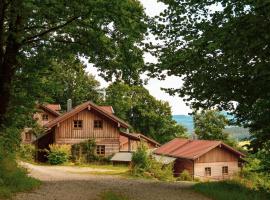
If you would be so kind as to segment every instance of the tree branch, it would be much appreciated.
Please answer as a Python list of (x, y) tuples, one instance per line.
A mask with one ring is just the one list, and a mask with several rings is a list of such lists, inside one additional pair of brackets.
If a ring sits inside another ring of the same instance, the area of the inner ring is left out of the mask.
[(41, 37), (49, 33), (64, 27), (71, 23), (79, 18), (79, 16), (75, 16), (71, 18), (64, 23), (57, 26), (55, 26), (49, 29), (35, 35), (25, 38), (22, 42), (22, 44), (27, 43), (31, 43), (36, 41), (36, 38)]

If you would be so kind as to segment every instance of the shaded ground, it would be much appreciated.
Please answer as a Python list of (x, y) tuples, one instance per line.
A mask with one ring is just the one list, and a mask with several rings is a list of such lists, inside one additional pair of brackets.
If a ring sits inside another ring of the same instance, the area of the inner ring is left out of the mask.
[(122, 194), (132, 200), (140, 200), (144, 199), (149, 200), (174, 200), (172, 199), (181, 200), (207, 200), (209, 199), (189, 189), (191, 185), (190, 183), (167, 183), (155, 181), (123, 178), (119, 176), (105, 175), (95, 175), (90, 172), (97, 171), (101, 172), (111, 171), (108, 169), (98, 169), (73, 167), (55, 166), (39, 166), (28, 164), (23, 164), (29, 169), (32, 176), (41, 180), (45, 183), (38, 189), (30, 193), (20, 193), (12, 199), (17, 200), (96, 200), (100, 199), (100, 194), (106, 191), (113, 191)]

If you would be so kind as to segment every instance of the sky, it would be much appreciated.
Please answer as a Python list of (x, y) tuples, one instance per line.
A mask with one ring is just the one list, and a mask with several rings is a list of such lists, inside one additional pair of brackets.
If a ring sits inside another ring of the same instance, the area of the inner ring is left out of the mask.
[[(149, 90), (150, 94), (157, 98), (157, 99), (169, 102), (170, 106), (171, 106), (173, 115), (186, 115), (191, 112), (190, 107), (186, 106), (182, 99), (182, 98), (175, 96), (171, 96), (165, 92), (161, 90), (161, 87), (166, 88), (178, 88), (182, 86), (183, 82), (180, 77), (173, 76), (169, 77), (168, 77), (164, 80), (150, 79), (145, 87)], [(140, 0), (145, 9), (146, 14), (150, 16), (154, 16), (159, 14), (164, 8), (165, 10), (165, 5), (159, 2), (159, 3), (155, 0)], [(99, 75), (98, 77), (98, 73), (97, 69), (90, 64), (88, 64), (87, 67), (87, 71), (95, 76), (97, 80), (101, 83), (101, 87), (106, 87), (110, 84), (109, 83), (105, 81)], [(147, 54), (144, 55), (145, 62), (155, 62), (155, 58)]]

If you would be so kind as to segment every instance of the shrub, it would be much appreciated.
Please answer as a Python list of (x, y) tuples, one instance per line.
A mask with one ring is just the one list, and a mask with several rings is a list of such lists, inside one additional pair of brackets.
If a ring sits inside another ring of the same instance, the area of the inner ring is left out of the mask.
[(173, 176), (172, 165), (163, 165), (163, 164), (156, 161), (155, 159), (148, 155), (147, 150), (145, 146), (141, 145), (137, 150), (137, 151), (133, 153), (132, 157), (131, 170), (131, 174), (135, 176), (139, 176), (149, 178), (156, 178), (163, 181), (168, 180), (173, 180)]
[(34, 145), (30, 144), (21, 144), (19, 150), (18, 155), (20, 159), (28, 161), (34, 161), (36, 152), (35, 147)]
[(87, 141), (72, 145), (71, 148), (72, 160), (76, 163), (87, 163), (95, 161), (98, 161), (99, 159), (95, 152), (96, 150), (96, 144), (95, 140), (91, 139), (89, 140), (87, 140)]
[(40, 185), (40, 181), (37, 180), (28, 176), (27, 175), (27, 171), (24, 169), (18, 167), (14, 156), (8, 155), (6, 155), (2, 157), (0, 155), (0, 198), (9, 198), (11, 195), (11, 193), (24, 191), (33, 189), (34, 188)]
[(70, 152), (70, 145), (62, 145), (52, 144), (54, 145), (49, 145), (50, 150), (48, 152), (48, 156), (47, 156), (49, 164), (55, 165), (62, 164), (68, 161), (70, 157), (71, 153)]
[(141, 169), (141, 171), (147, 170), (149, 167), (149, 156), (148, 156), (146, 147), (144, 145), (140, 145), (137, 150), (137, 151), (132, 154), (132, 159), (131, 163), (132, 167), (137, 167), (135, 168)]
[(192, 177), (189, 172), (188, 170), (183, 170), (182, 174), (181, 172), (180, 175), (177, 179), (177, 180), (182, 181), (192, 181)]

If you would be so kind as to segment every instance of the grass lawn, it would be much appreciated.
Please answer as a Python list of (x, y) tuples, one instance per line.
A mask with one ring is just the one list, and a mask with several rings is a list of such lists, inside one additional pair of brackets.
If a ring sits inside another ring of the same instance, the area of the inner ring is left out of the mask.
[(256, 191), (248, 188), (241, 184), (234, 181), (223, 181), (219, 182), (211, 182), (199, 183), (193, 186), (195, 191), (199, 192), (213, 199), (214, 200), (269, 200), (270, 198), (270, 194), (264, 191)]

